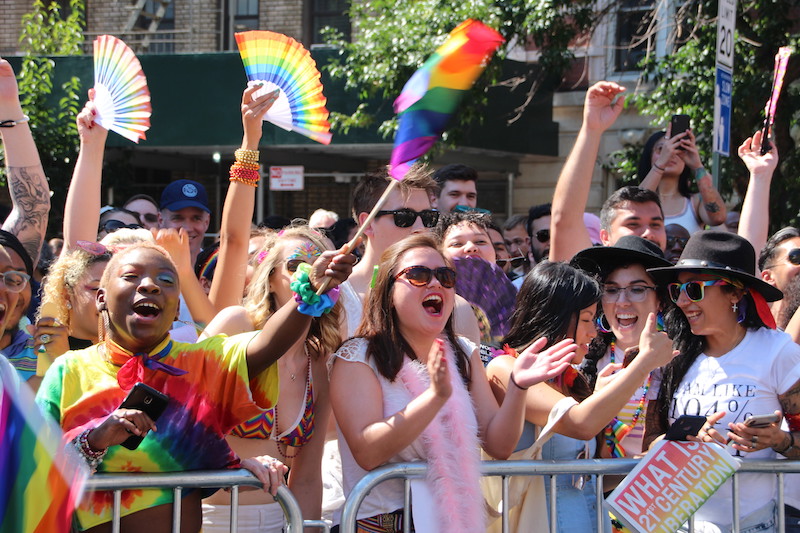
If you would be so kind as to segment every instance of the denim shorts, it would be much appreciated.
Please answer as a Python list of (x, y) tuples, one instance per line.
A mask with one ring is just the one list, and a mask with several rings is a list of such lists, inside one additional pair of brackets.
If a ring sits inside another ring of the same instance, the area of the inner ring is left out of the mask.
[[(775, 501), (770, 502), (752, 513), (740, 519), (740, 533), (777, 533), (777, 511)], [(695, 521), (695, 533), (730, 533), (732, 529), (731, 525), (721, 526), (699, 521)], [(688, 525), (685, 523), (679, 532), (688, 532)]]

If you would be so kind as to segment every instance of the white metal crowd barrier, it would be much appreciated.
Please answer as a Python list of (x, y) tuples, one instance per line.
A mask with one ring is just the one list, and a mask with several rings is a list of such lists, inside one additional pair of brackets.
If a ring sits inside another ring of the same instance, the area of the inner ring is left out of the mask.
[[(481, 469), (482, 476), (501, 476), (503, 501), (508, 501), (508, 478), (512, 476), (550, 475), (550, 516), (556, 516), (556, 475), (567, 474), (582, 474), (596, 477), (597, 524), (602, 524), (605, 511), (603, 507), (602, 478), (606, 475), (628, 474), (639, 461), (631, 459), (595, 459), (591, 460), (551, 461), (483, 461)], [(356, 484), (345, 503), (341, 520), (340, 533), (355, 533), (357, 512), (363, 500), (374, 487), (387, 480), (401, 478), (405, 481), (404, 488), (405, 498), (403, 528), (405, 533), (410, 532), (410, 478), (424, 477), (427, 469), (426, 463), (397, 463), (383, 466), (370, 472)], [(732, 532), (739, 533), (739, 520), (738, 511), (739, 489), (738, 475), (744, 473), (771, 473), (776, 475), (778, 516), (777, 531), (785, 531), (783, 480), (784, 473), (800, 473), (800, 461), (773, 460), (769, 461), (744, 461), (734, 477), (732, 485), (733, 513)], [(502, 532), (509, 533), (507, 508), (502, 511)], [(555, 521), (551, 521), (550, 527), (551, 533), (557, 533)], [(689, 527), (690, 533), (695, 529), (690, 518)]]

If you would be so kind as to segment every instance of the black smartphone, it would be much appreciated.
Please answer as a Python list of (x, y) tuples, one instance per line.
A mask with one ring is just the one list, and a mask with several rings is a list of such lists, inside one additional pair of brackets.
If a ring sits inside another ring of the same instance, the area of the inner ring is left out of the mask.
[(762, 428), (770, 426), (771, 424), (779, 422), (780, 418), (777, 414), (771, 413), (773, 414), (759, 415), (754, 415), (747, 418), (744, 423), (745, 426), (755, 428)]
[[(136, 409), (145, 413), (155, 422), (159, 418), (166, 408), (169, 401), (169, 397), (161, 392), (141, 382), (137, 382), (128, 394), (119, 408)], [(143, 440), (142, 436), (132, 435), (120, 445), (131, 450), (135, 450)]]
[(670, 123), (670, 136), (673, 137), (682, 133), (689, 129), (690, 125), (690, 117), (687, 115), (677, 114), (672, 116)]
[(665, 440), (678, 441), (687, 441), (686, 437), (690, 435), (696, 436), (707, 420), (705, 416), (686, 415), (682, 415), (670, 426), (665, 435)]

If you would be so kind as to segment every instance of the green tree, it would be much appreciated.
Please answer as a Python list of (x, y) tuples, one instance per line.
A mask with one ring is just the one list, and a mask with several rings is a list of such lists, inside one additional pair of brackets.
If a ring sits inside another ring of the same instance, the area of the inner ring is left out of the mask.
[[(579, 36), (589, 33), (601, 15), (595, 11), (595, 2), (591, 0), (466, 0), (462, 2), (446, 2), (439, 0), (417, 0), (410, 2), (391, 0), (352, 1), (349, 12), (353, 25), (354, 42), (349, 42), (332, 30), (327, 30), (327, 42), (340, 50), (340, 57), (327, 66), (332, 76), (346, 80), (346, 88), (357, 91), (361, 103), (349, 114), (332, 114), (333, 125), (345, 133), (352, 127), (372, 127), (380, 117), (392, 116), (391, 105), (409, 78), (445, 39), (452, 29), (467, 18), (477, 19), (499, 31), (507, 41), (534, 44), (542, 54), (537, 65), (531, 65), (526, 74), (504, 82), (510, 87), (524, 86), (530, 97), (548, 81), (559, 80), (574, 58), (568, 46)], [(463, 104), (449, 131), (449, 140), (454, 142), (461, 127), (480, 120), (487, 87), (500, 81), (502, 51), (491, 63)], [(385, 136), (392, 134), (397, 126), (393, 117), (380, 122), (379, 129)], [(508, 109), (510, 118), (522, 110)]]
[[(641, 113), (654, 116), (653, 125), (664, 128), (672, 114), (679, 113), (690, 115), (703, 160), (711, 165), (716, 38), (716, 17), (718, 6), (717, 1), (695, 1), (684, 4), (677, 14), (676, 27), (679, 31), (675, 50), (663, 58), (645, 60), (642, 76), (647, 89), (633, 99)], [(731, 158), (721, 158), (720, 190), (726, 197), (735, 192), (742, 198), (747, 188), (747, 171), (736, 154), (737, 147), (763, 125), (765, 104), (770, 96), (775, 55), (779, 47), (789, 45), (799, 51), (800, 37), (796, 0), (739, 0), (737, 4), (736, 34), (733, 85), (731, 141)], [(798, 116), (794, 114), (800, 103), (800, 89), (795, 82), (800, 76), (797, 61), (794, 57), (790, 62), (776, 118), (774, 133), (780, 155), (781, 163), (772, 182), (772, 198), (782, 199), (771, 204), (771, 226), (773, 230), (788, 224), (798, 225), (800, 221), (800, 157), (794, 149), (790, 128), (797, 125)], [(624, 182), (638, 182), (640, 178), (635, 176), (639, 147), (615, 155), (615, 166)]]
[[(31, 11), (22, 17), (22, 31), (20, 41), (24, 55), (18, 81), (23, 110), (30, 118), (30, 124), (43, 166), (54, 193), (53, 206), (63, 205), (65, 195), (78, 147), (78, 138), (75, 120), (81, 104), (81, 90), (79, 78), (73, 77), (55, 89), (54, 84), (55, 60), (48, 56), (80, 55), (82, 51), (84, 18), (84, 0), (70, 0), (68, 7), (64, 11), (56, 1), (47, 4), (41, 0), (34, 0)], [(61, 222), (60, 209), (52, 209), (49, 227), (60, 230)]]

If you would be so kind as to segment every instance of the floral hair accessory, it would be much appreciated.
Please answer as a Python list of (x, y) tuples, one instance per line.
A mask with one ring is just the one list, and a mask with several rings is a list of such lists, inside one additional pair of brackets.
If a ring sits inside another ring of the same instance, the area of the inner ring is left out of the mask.
[(256, 257), (257, 263), (260, 264), (265, 260), (268, 254), (268, 251), (264, 250), (264, 251), (259, 252)]

